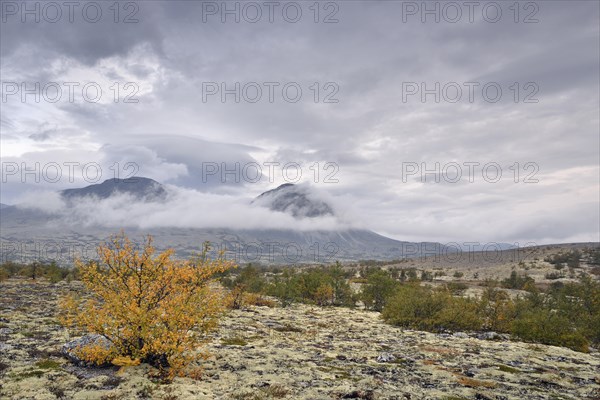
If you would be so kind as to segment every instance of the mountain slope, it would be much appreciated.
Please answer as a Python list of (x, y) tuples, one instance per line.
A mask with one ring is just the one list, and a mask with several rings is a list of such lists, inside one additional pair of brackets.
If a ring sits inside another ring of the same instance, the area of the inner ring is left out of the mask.
[(85, 197), (95, 197), (99, 199), (105, 199), (118, 194), (127, 194), (132, 195), (136, 199), (149, 201), (163, 199), (166, 197), (167, 193), (163, 186), (159, 183), (151, 179), (142, 177), (132, 177), (134, 178), (122, 179), (114, 178), (106, 180), (100, 184), (94, 184), (83, 188), (73, 189), (66, 189), (61, 192), (62, 197), (69, 200), (73, 200)]
[(276, 188), (263, 193), (254, 199), (253, 203), (267, 207), (273, 211), (284, 212), (300, 218), (306, 217), (311, 218), (331, 215), (335, 215), (330, 205), (313, 197), (307, 187), (286, 183)]

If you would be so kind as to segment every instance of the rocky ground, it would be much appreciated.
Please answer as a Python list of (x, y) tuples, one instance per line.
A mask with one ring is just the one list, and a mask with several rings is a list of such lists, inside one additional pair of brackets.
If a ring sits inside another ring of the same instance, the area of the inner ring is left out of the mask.
[(213, 356), (204, 363), (204, 376), (198, 380), (178, 377), (171, 385), (154, 383), (146, 377), (147, 366), (102, 369), (76, 367), (60, 353), (61, 347), (72, 338), (56, 321), (56, 301), (68, 283), (53, 284), (10, 279), (0, 284), (0, 399), (125, 399), (146, 398), (170, 400), (179, 399), (336, 399), (341, 398), (388, 399), (600, 399), (600, 353), (595, 350), (586, 354), (559, 347), (524, 343), (490, 335), (459, 333), (450, 335), (404, 330), (384, 324), (376, 312), (298, 305), (287, 308), (254, 307), (229, 313), (207, 347)]
[[(427, 271), (434, 275), (436, 281), (453, 281), (462, 280), (470, 284), (481, 282), (487, 279), (501, 280), (507, 278), (513, 270), (520, 274), (532, 277), (538, 284), (545, 285), (551, 284), (556, 279), (546, 279), (547, 274), (557, 272), (556, 268), (548, 262), (544, 261), (546, 257), (562, 253), (568, 253), (574, 250), (583, 251), (600, 247), (600, 243), (582, 243), (547, 245), (532, 247), (524, 247), (500, 251), (496, 251), (492, 245), (485, 251), (455, 253), (443, 254), (425, 257), (408, 258), (398, 263), (390, 263), (384, 268), (397, 268), (401, 269), (414, 268), (420, 271)], [(564, 282), (577, 280), (576, 272), (572, 277), (566, 267), (562, 272), (565, 278), (559, 279)], [(589, 274), (593, 267), (583, 263), (575, 271)], [(454, 277), (455, 272), (461, 274), (461, 278)]]

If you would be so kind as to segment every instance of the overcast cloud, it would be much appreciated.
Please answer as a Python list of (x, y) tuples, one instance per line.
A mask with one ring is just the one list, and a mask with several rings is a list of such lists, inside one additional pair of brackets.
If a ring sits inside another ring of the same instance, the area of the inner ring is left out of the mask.
[[(78, 3), (70, 23), (67, 7), (62, 6), (62, 17), (51, 23), (56, 13), (42, 2), (2, 2), (2, 19), (0, 24), (2, 203), (13, 204), (31, 198), (31, 192), (58, 208), (53, 196), (38, 193), (88, 185), (92, 181), (137, 174), (167, 184), (177, 196), (168, 209), (132, 209), (123, 197), (103, 207), (116, 207), (119, 215), (136, 219), (135, 226), (210, 226), (218, 218), (227, 226), (254, 227), (269, 219), (247, 203), (255, 196), (282, 183), (297, 181), (292, 163), (302, 166), (298, 182), (312, 183), (344, 214), (340, 221), (321, 221), (319, 228), (359, 225), (399, 240), (537, 242), (600, 241), (600, 7), (597, 1), (549, 1), (521, 2), (517, 16), (511, 2), (478, 2), (471, 21), (465, 2), (439, 2), (440, 22), (420, 13), (421, 2), (381, 1), (320, 2), (317, 24), (313, 2), (279, 2), (269, 22), (269, 10), (263, 3), (226, 3), (241, 10), (239, 24), (231, 14), (222, 15), (222, 2), (180, 1), (121, 2), (118, 17), (109, 7), (114, 2)], [(235, 95), (210, 94), (223, 83), (230, 89), (255, 81), (262, 90), (262, 98), (252, 104), (256, 87), (251, 84), (235, 103)], [(434, 95), (406, 95), (408, 89), (432, 88), (449, 84), (436, 103)], [(281, 87), (292, 82), (303, 91), (297, 103), (285, 99)], [(103, 90), (96, 103), (82, 97), (82, 87), (92, 82)], [(21, 97), (24, 82), (32, 89), (37, 81), (48, 89), (37, 103), (33, 94)], [(294, 223), (283, 217), (263, 223), (268, 227), (286, 227)], [(48, 175), (23, 174), (22, 167), (33, 168), (36, 162)], [(240, 164), (240, 180), (233, 174), (221, 175), (221, 167), (233, 168)], [(92, 18), (97, 4), (103, 13), (96, 23), (86, 21)], [(53, 82), (62, 87), (62, 94), (55, 103), (55, 88), (47, 85)], [(70, 100), (65, 82), (78, 83)], [(256, 4), (263, 14), (256, 24), (246, 21), (255, 17)], [(23, 11), (39, 8), (40, 22)], [(463, 13), (456, 23), (447, 22), (455, 17), (455, 3)], [(101, 167), (100, 178), (93, 168), (81, 169), (90, 162)], [(462, 88), (462, 99), (452, 103), (457, 88)], [(53, 179), (56, 164), (61, 167), (61, 179)], [(476, 83), (471, 102), (467, 82)], [(298, 22), (293, 21), (297, 8), (303, 10)], [(495, 101), (495, 87), (501, 87), (502, 95)], [(261, 166), (260, 179), (254, 179), (257, 165)], [(80, 216), (87, 204), (72, 212)], [(422, 178), (423, 167), (433, 171)], [(484, 95), (481, 87), (494, 84)], [(273, 88), (273, 102), (269, 101), (269, 87)], [(196, 211), (186, 218), (185, 212), (195, 207)], [(496, 5), (503, 13), (496, 19)]]

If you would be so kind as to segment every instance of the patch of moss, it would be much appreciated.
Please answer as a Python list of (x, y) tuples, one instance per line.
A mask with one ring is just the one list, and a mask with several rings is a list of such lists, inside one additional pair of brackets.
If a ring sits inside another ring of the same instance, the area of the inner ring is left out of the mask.
[(43, 360), (41, 360), (37, 362), (36, 361), (36, 366), (41, 369), (56, 369), (60, 368), (61, 364), (58, 362), (53, 360), (47, 359)]
[(44, 375), (46, 371), (38, 370), (29, 370), (23, 372), (17, 373), (13, 375), (12, 375), (16, 381), (18, 381), (29, 378), (33, 377), (37, 377), (38, 378)]
[(240, 346), (244, 346), (248, 344), (248, 343), (244, 338), (238, 337), (232, 337), (230, 338), (225, 338), (221, 339), (221, 344), (226, 345)]
[(510, 373), (518, 373), (523, 372), (520, 370), (509, 366), (503, 365), (499, 365), (498, 368), (500, 371)]

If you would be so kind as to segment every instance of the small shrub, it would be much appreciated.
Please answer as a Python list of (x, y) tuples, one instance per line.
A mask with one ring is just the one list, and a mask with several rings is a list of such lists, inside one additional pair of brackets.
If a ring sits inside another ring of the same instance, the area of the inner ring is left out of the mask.
[(275, 277), (267, 287), (266, 294), (276, 297), (280, 300), (282, 306), (284, 307), (297, 301), (324, 306), (328, 305), (354, 307), (356, 302), (355, 297), (346, 277), (347, 273), (342, 268), (341, 264), (338, 261), (334, 266), (313, 268), (301, 271), (295, 271), (287, 269), (280, 275)]
[(498, 289), (491, 284), (484, 291), (479, 301), (479, 313), (483, 320), (483, 327), (489, 330), (499, 332), (510, 332), (513, 320), (514, 320), (516, 311), (514, 302), (510, 298), (506, 291)]
[(527, 311), (513, 322), (512, 329), (512, 333), (522, 339), (529, 341), (540, 343), (567, 347), (576, 351), (585, 352), (589, 352), (589, 342), (583, 335), (572, 328), (572, 325), (567, 318), (552, 310), (544, 309), (536, 309)]
[(433, 281), (433, 275), (431, 272), (427, 271), (422, 271), (421, 276), (421, 281)]
[(550, 280), (554, 280), (563, 278), (563, 275), (559, 272), (551, 272), (545, 274), (545, 278)]
[(369, 272), (366, 278), (367, 282), (362, 287), (360, 298), (364, 303), (367, 309), (378, 311), (382, 311), (388, 300), (395, 292), (400, 283), (393, 279), (387, 271), (377, 269)]
[(247, 305), (252, 306), (258, 306), (275, 307), (276, 303), (271, 299), (269, 299), (264, 296), (260, 294), (254, 293), (245, 293), (243, 302)]
[(455, 295), (460, 295), (470, 287), (468, 285), (464, 283), (453, 282), (449, 282), (445, 284), (446, 289), (450, 291), (451, 293)]
[(245, 303), (245, 294), (241, 286), (235, 286), (228, 294), (225, 300), (225, 304), (227, 308), (232, 309), (241, 309)]
[(510, 277), (506, 279), (504, 279), (501, 283), (503, 287), (511, 289), (524, 289), (525, 286), (536, 282), (531, 277), (524, 275), (519, 275), (516, 271), (512, 271)]
[(66, 325), (102, 335), (114, 345), (109, 349), (94, 347), (81, 348), (80, 354), (87, 361), (101, 364), (122, 356), (158, 367), (161, 375), (170, 380), (175, 374), (183, 374), (184, 368), (192, 361), (203, 355), (196, 351), (204, 339), (206, 333), (216, 328), (217, 320), (223, 309), (223, 294), (211, 285), (213, 274), (225, 271), (234, 265), (221, 259), (210, 260), (206, 257), (210, 247), (205, 243), (204, 251), (195, 259), (180, 262), (172, 260), (173, 250), (169, 249), (156, 256), (151, 237), (147, 238), (142, 250), (137, 251), (123, 232), (98, 248), (100, 260), (87, 263), (77, 262), (82, 280), (93, 296), (83, 300), (70, 295), (61, 300), (61, 322)]
[(0, 282), (7, 280), (10, 276), (10, 275), (9, 271), (2, 266), (0, 266)]
[(481, 328), (482, 322), (477, 313), (477, 303), (472, 300), (453, 296), (447, 291), (438, 291), (412, 284), (401, 286), (395, 295), (389, 299), (382, 313), (383, 319), (392, 324), (409, 328), (434, 331), (453, 330), (475, 330)]
[(328, 284), (321, 284), (316, 290), (314, 294), (314, 300), (317, 305), (322, 306), (332, 305), (335, 299), (334, 296), (334, 289)]

